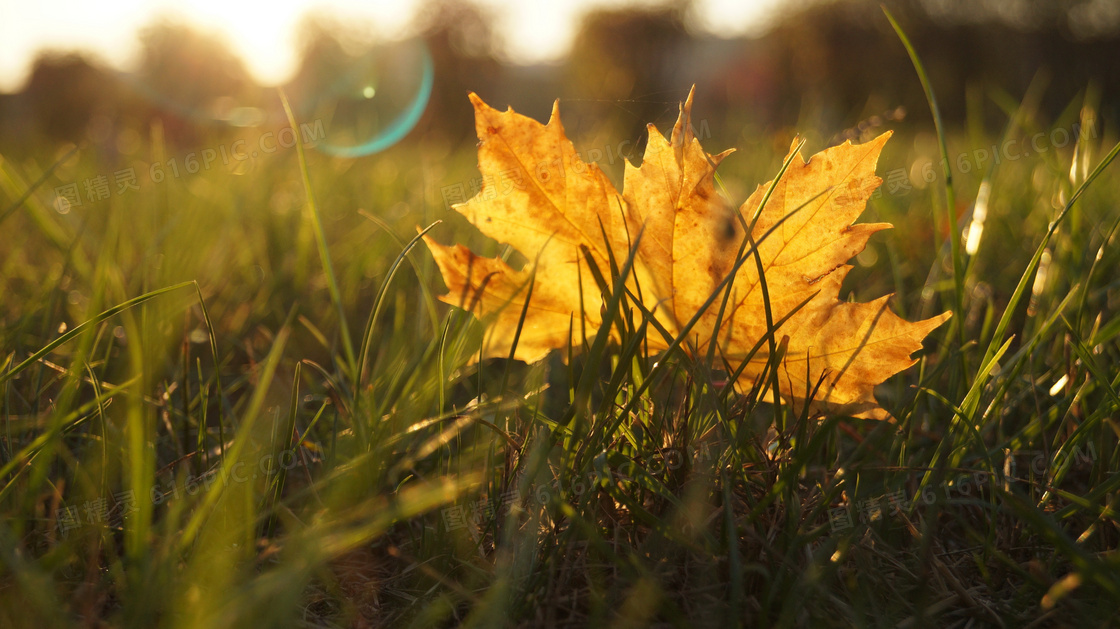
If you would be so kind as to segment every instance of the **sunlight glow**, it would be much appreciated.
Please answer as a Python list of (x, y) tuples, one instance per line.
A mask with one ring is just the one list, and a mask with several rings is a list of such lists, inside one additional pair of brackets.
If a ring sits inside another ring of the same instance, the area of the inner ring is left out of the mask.
[[(230, 0), (197, 0), (187, 3), (164, 0), (114, 0), (100, 4), (69, 0), (44, 0), (37, 2), (0, 0), (0, 92), (20, 89), (39, 50), (46, 49), (64, 52), (83, 50), (120, 69), (128, 69), (138, 50), (136, 31), (166, 16), (223, 37), (257, 80), (267, 85), (283, 83), (294, 72), (296, 61), (296, 29), (301, 20), (308, 16), (343, 17), (349, 22), (368, 26), (373, 34), (390, 39), (412, 35), (408, 27), (421, 0), (275, 0), (265, 3)], [(665, 4), (659, 0), (528, 0), (514, 4), (500, 0), (478, 0), (478, 4), (495, 17), (494, 26), (508, 60), (526, 64), (557, 61), (566, 53), (577, 31), (582, 14), (597, 7), (658, 6)], [(688, 19), (698, 27), (725, 36), (758, 30), (777, 5), (777, 0), (705, 0), (697, 3)]]

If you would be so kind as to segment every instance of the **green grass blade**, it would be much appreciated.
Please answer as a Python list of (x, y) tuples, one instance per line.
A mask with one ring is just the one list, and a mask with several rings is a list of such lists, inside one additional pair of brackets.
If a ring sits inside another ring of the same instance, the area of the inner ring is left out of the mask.
[[(339, 319), (341, 342), (347, 365), (352, 376), (358, 373), (358, 363), (346, 318), (344, 305), (333, 267), (319, 209), (316, 203), (303, 143), (300, 133), (293, 132), (300, 170), (307, 200), (307, 209), (325, 276), (329, 293)], [(287, 98), (281, 89), (279, 95), (290, 126), (294, 130), (299, 129), (296, 119)]]
[(405, 245), (403, 249), (393, 262), (379, 290), (374, 303), (374, 308), (367, 322), (363, 336), (358, 358), (359, 369), (355, 374), (352, 388), (355, 393), (360, 390), (365, 381), (369, 356), (369, 351), (375, 326), (388, 292), (389, 287), (398, 269), (409, 253), (422, 239), (425, 235), (442, 221), (435, 221), (421, 231)]
[(69, 330), (8, 371), (0, 375), (0, 386), (16, 376), (25, 369), (50, 353), (57, 348), (73, 339), (87, 330), (123, 311), (147, 302), (159, 296), (190, 286), (195, 285), (195, 281), (188, 281), (151, 291), (135, 298), (126, 301), (104, 311), (95, 317), (84, 322)]
[(234, 478), (233, 472), (234, 466), (243, 464), (242, 456), (251, 440), (251, 432), (263, 408), (290, 333), (290, 323), (294, 313), (294, 309), (277, 335), (262, 366), (259, 379), (262, 384), (254, 390), (227, 455), (223, 459), (221, 467), (217, 474), (219, 481), (204, 497), (177, 540), (177, 547), (181, 550), (188, 548), (197, 537), (229, 483), (229, 479)]
[(960, 248), (960, 232), (956, 211), (956, 205), (951, 162), (949, 156), (944, 125), (933, 89), (921, 60), (906, 34), (888, 9), (883, 5), (883, 11), (906, 50), (914, 66), (926, 96), (933, 118), (942, 161), (942, 174), (944, 178), (946, 197), (946, 210), (949, 226), (950, 254), (952, 259), (953, 281), (954, 290), (952, 296), (953, 325), (959, 330), (961, 344), (967, 341), (963, 327), (964, 314), (964, 266)]

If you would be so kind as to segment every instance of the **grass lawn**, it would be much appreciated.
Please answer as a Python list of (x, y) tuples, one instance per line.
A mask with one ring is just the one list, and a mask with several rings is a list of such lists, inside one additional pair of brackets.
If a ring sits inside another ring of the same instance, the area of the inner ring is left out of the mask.
[[(808, 416), (778, 399), (767, 380), (752, 388), (724, 386), (735, 365), (649, 351), (630, 326), (607, 329), (533, 365), (499, 359), (476, 362), (481, 328), (470, 314), (436, 301), (444, 289), (431, 255), (414, 238), (419, 228), (488, 255), (509, 254), (446, 207), (446, 190), (469, 190), (477, 174), (475, 147), (406, 142), (370, 158), (342, 159), (293, 145), (247, 160), (225, 157), (232, 146), (260, 147), (260, 130), (213, 137), (208, 150), (176, 153), (156, 126), (126, 155), (97, 150), (0, 155), (0, 627), (730, 626), (1115, 626), (1120, 590), (1120, 448), (1120, 259), (1115, 137), (1105, 137), (1090, 89), (1055, 119), (1042, 119), (1030, 104), (998, 96), (1007, 126), (923, 131), (924, 119), (900, 125), (878, 164), (884, 183), (860, 220), (894, 223), (860, 254), (840, 296), (863, 302), (894, 292), (893, 311), (912, 321), (951, 309), (953, 318), (929, 336), (917, 364), (877, 389), (894, 422)], [(718, 173), (731, 203), (778, 172), (789, 137), (779, 134), (727, 159)], [(68, 202), (56, 192), (72, 183), (80, 196)], [(620, 188), (622, 163), (603, 166)], [(577, 149), (598, 140), (576, 136)]]

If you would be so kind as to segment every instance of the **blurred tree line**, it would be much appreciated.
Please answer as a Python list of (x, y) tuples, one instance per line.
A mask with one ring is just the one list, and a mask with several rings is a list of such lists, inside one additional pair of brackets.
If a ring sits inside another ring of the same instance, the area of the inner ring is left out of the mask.
[[(787, 7), (773, 28), (760, 37), (723, 39), (699, 33), (691, 27), (687, 0), (653, 8), (598, 9), (584, 17), (569, 57), (561, 64), (525, 68), (504, 58), (488, 12), (464, 0), (432, 0), (418, 9), (413, 30), (426, 45), (436, 73), (430, 101), (423, 117), (405, 141), (474, 141), (472, 116), (466, 93), (473, 90), (493, 104), (545, 119), (555, 97), (564, 100), (566, 126), (594, 120), (638, 141), (651, 120), (663, 128), (676, 116), (676, 104), (694, 83), (705, 116), (767, 129), (807, 123), (829, 132), (853, 126), (861, 120), (908, 110), (927, 117), (925, 100), (910, 61), (875, 0), (804, 1)], [(99, 142), (129, 128), (143, 134), (158, 119), (169, 142), (189, 145), (229, 127), (283, 123), (276, 90), (255, 84), (242, 63), (221, 40), (174, 23), (160, 22), (142, 31), (140, 64), (130, 73), (113, 72), (78, 54), (42, 53), (20, 93), (0, 95), (0, 145), (7, 151), (30, 151), (44, 142)], [(1017, 102), (1033, 81), (1045, 86), (1039, 108), (1054, 117), (1091, 83), (1100, 88), (1104, 122), (1116, 121), (1120, 79), (1120, 4), (1112, 0), (1041, 0), (1009, 3), (996, 0), (895, 0), (888, 3), (924, 59), (948, 122), (961, 124), (969, 110), (968, 99), (981, 95), (982, 113), (998, 125), (1003, 118), (995, 103), (1005, 96)], [(300, 67), (284, 89), (296, 104), (329, 90), (332, 83), (370, 55), (393, 56), (395, 43), (371, 42), (360, 29), (339, 20), (315, 19), (306, 21), (300, 39)]]

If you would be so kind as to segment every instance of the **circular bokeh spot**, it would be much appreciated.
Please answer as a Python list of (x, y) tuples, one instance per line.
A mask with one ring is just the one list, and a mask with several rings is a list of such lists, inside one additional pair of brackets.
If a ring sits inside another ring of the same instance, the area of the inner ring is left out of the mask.
[(293, 100), (301, 120), (316, 125), (322, 121), (325, 137), (313, 143), (316, 149), (330, 155), (348, 158), (367, 156), (387, 149), (403, 139), (418, 123), (430, 100), (434, 78), (432, 58), (424, 42), (417, 39), (376, 47), (357, 57), (349, 57), (343, 67), (330, 68), (330, 76), (317, 78), (318, 89)]

